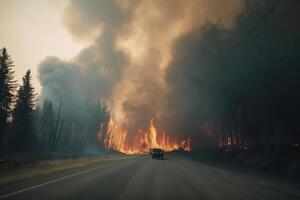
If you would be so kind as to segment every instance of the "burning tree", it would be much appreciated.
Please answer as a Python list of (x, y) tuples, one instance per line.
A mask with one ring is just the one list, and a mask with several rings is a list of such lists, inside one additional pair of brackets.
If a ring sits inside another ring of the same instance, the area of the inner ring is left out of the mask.
[(166, 151), (172, 151), (176, 150), (191, 151), (190, 142), (190, 138), (185, 139), (173, 138), (169, 135), (164, 132), (158, 133), (156, 128), (154, 125), (154, 121), (155, 120), (151, 119), (148, 129), (144, 131), (140, 129), (134, 136), (132, 144), (128, 139), (128, 132), (125, 130), (117, 123), (112, 120), (110, 120), (107, 133), (99, 131), (99, 140), (105, 149), (110, 149), (118, 151), (123, 153), (130, 154), (146, 153), (152, 148), (160, 148)]

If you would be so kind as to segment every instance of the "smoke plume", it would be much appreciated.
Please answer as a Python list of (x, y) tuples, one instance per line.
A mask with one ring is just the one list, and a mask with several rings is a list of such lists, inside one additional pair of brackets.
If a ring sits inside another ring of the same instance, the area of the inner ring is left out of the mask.
[(218, 102), (213, 101), (217, 96), (198, 84), (194, 79), (208, 80), (212, 77), (218, 77), (209, 67), (200, 67), (207, 65), (206, 60), (198, 57), (197, 53), (205, 48), (205, 44), (201, 44), (201, 26), (208, 21), (223, 24), (225, 29), (230, 29), (235, 23), (235, 17), (243, 10), (244, 0), (223, 1), (215, 0), (168, 0), (164, 1), (154, 0), (98, 0), (86, 1), (72, 0), (65, 13), (64, 20), (66, 26), (74, 37), (79, 40), (92, 40), (93, 44), (83, 50), (70, 61), (63, 61), (58, 58), (52, 57), (46, 58), (40, 65), (40, 80), (43, 87), (41, 99), (49, 98), (55, 101), (62, 97), (70, 109), (84, 103), (99, 101), (104, 101), (108, 103), (114, 119), (125, 127), (131, 136), (139, 130), (147, 127), (151, 118), (153, 118), (159, 129), (172, 134), (197, 135), (201, 130), (200, 122), (203, 118), (212, 117), (213, 109), (218, 106)]

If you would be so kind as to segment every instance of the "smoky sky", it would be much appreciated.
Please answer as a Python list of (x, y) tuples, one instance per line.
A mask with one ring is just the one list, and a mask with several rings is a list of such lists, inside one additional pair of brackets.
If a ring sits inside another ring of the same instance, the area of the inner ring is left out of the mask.
[(130, 135), (134, 135), (139, 130), (147, 127), (152, 117), (160, 130), (173, 134), (195, 135), (201, 130), (201, 118), (210, 117), (219, 103), (211, 100), (217, 98), (213, 92), (200, 87), (198, 82), (192, 79), (208, 80), (219, 76), (209, 67), (200, 67), (214, 65), (199, 57), (198, 52), (206, 48), (206, 44), (202, 44), (200, 30), (205, 21), (221, 22), (227, 30), (234, 26), (236, 17), (244, 8), (244, 0), (219, 1), (215, 0), (168, 0), (164, 1), (154, 0), (94, 0), (88, 1), (72, 0), (65, 13), (63, 20), (65, 25), (75, 39), (83, 40), (88, 39), (94, 41), (92, 45), (84, 49), (69, 62), (56, 57), (48, 57), (39, 65), (39, 77), (42, 85), (41, 100), (47, 98), (56, 101), (61, 98), (71, 107), (80, 107), (81, 104), (99, 101), (105, 101), (109, 106), (112, 113), (112, 118), (124, 126), (128, 131)]

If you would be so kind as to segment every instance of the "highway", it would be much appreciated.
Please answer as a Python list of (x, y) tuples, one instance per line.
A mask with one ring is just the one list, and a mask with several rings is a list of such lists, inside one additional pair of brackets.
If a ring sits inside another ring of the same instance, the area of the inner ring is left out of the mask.
[(32, 200), (39, 199), (47, 200), (54, 199), (74, 200), (78, 199), (82, 200), (105, 199), (103, 200), (116, 199), (142, 199), (146, 200), (155, 199), (170, 199), (174, 200), (181, 199), (214, 200), (221, 199), (236, 200), (234, 199), (277, 200), (281, 200), (300, 199), (300, 193), (299, 188), (295, 185), (286, 183), (277, 179), (269, 178), (255, 174), (246, 173), (236, 170), (209, 165), (180, 156), (176, 155), (167, 155), (165, 160), (153, 160), (147, 156), (135, 156), (117, 161), (112, 162), (99, 165), (95, 165), (78, 170), (72, 170), (41, 177), (37, 177), (5, 185), (0, 185), (0, 199), (28, 199)]

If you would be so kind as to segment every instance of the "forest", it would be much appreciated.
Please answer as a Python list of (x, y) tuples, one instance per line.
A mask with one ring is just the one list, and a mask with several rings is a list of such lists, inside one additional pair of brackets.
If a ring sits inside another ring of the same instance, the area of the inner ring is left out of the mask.
[(300, 72), (299, 64), (299, 28), (296, 21), (298, 15), (293, 1), (268, 1), (264, 4), (260, 0), (261, 6), (258, 2), (248, 5), (246, 12), (239, 17), (234, 31), (231, 35), (229, 40), (239, 40), (233, 45), (225, 46), (225, 54), (223, 49), (220, 54), (225, 70), (229, 69), (226, 76), (230, 78), (228, 82), (223, 85), (222, 91), (225, 96), (224, 99), (227, 105), (218, 123), (219, 132), (216, 136), (216, 145), (222, 148), (226, 143), (234, 144), (232, 147), (242, 148), (246, 146), (273, 152), (299, 149), (300, 136), (297, 126), (297, 117), (300, 110), (299, 76)]
[[(233, 28), (225, 28), (221, 21), (215, 22), (207, 20), (198, 30), (190, 32), (178, 39), (175, 45), (174, 58), (166, 72), (165, 81), (175, 89), (168, 99), (177, 99), (175, 110), (182, 113), (181, 117), (185, 117), (185, 121), (197, 119), (202, 127), (203, 135), (191, 133), (192, 146), (198, 146), (195, 142), (200, 141), (207, 146), (225, 151), (245, 151), (249, 149), (266, 152), (291, 151), (298, 151), (300, 143), (300, 137), (298, 125), (298, 116), (300, 112), (300, 95), (299, 88), (300, 60), (299, 51), (300, 43), (297, 8), (292, 1), (245, 1), (245, 10), (236, 17), (236, 22)], [(68, 100), (64, 97), (55, 96), (58, 101), (53, 102), (48, 99), (40, 100), (31, 83), (32, 78), (30, 70), (25, 74), (20, 85), (15, 81), (13, 60), (4, 46), (0, 55), (0, 136), (1, 152), (64, 152), (81, 153), (88, 149), (97, 151), (102, 149), (97, 137), (99, 132), (106, 133), (111, 114), (106, 103), (98, 101), (87, 104), (80, 104), (80, 108), (68, 105)], [(187, 109), (182, 112), (181, 107), (185, 102), (190, 102)], [(173, 79), (179, 74), (183, 74), (189, 77), (182, 79)], [(77, 111), (83, 109), (88, 115), (81, 116)], [(187, 92), (186, 87), (190, 88), (191, 92)]]
[(40, 152), (49, 153), (54, 152), (75, 153), (79, 153), (89, 148), (93, 149), (97, 153), (97, 149), (101, 149), (97, 139), (99, 130), (103, 131), (107, 126), (110, 116), (108, 108), (105, 103), (95, 102), (96, 110), (91, 110), (89, 118), (79, 119), (77, 115), (71, 115), (67, 116), (62, 114), (63, 106), (63, 98), (56, 104), (46, 99), (42, 103), (38, 104), (38, 98), (32, 83), (32, 76), (29, 69), (22, 79), (22, 85), (17, 85), (14, 75), (14, 69), (13, 60), (4, 46), (0, 52), (0, 86), (1, 90), (0, 97), (0, 142), (2, 155), (9, 153), (24, 153), (29, 152), (33, 153)]
[[(300, 136), (298, 128), (298, 115), (300, 111), (300, 97), (299, 86), (300, 62), (299, 51), (300, 43), (297, 8), (295, 1), (246, 1), (244, 12), (237, 16), (234, 28), (229, 30), (224, 27), (221, 22), (215, 23), (209, 21), (202, 25), (199, 31), (194, 32), (178, 41), (178, 50), (175, 54), (179, 58), (174, 60), (175, 69), (169, 69), (168, 76), (170, 82), (176, 73), (184, 73), (180, 68), (180, 64), (185, 64), (185, 69), (190, 76), (189, 80), (175, 83), (179, 89), (182, 83), (197, 89), (192, 90), (197, 94), (190, 94), (190, 97), (195, 99), (199, 102), (204, 98), (208, 99), (207, 103), (197, 108), (205, 111), (198, 112), (198, 117), (202, 118), (202, 129), (206, 136), (206, 141), (211, 144), (210, 141), (214, 140), (213, 144), (219, 149), (232, 152), (250, 149), (263, 152), (299, 151)], [(182, 95), (183, 101), (189, 96)], [(185, 90), (179, 94), (187, 94)], [(196, 102), (193, 106), (200, 104)]]

